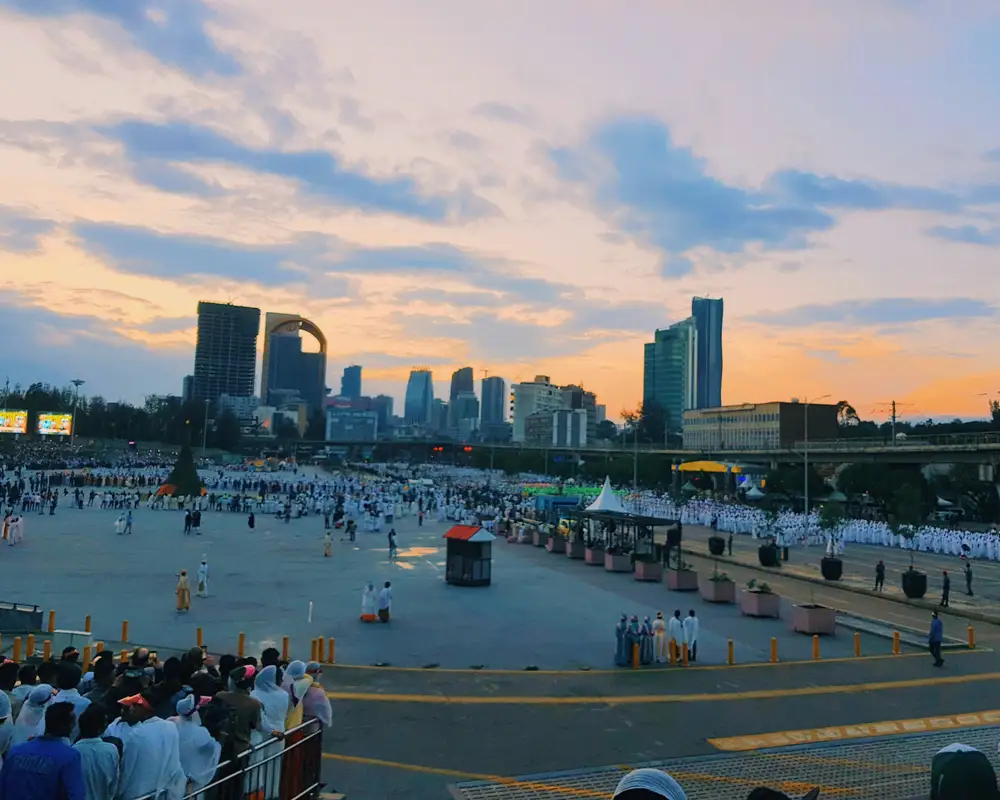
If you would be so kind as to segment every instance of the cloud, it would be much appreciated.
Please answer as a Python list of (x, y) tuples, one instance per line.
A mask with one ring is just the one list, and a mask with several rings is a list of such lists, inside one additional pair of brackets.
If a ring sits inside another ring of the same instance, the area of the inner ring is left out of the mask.
[(485, 102), (476, 106), (472, 111), (474, 115), (510, 124), (528, 127), (533, 123), (534, 117), (529, 110), (498, 102)]
[(213, 19), (213, 13), (202, 0), (172, 0), (168, 3), (158, 3), (147, 0), (0, 0), (0, 8), (6, 7), (28, 16), (58, 18), (79, 14), (89, 14), (115, 23), (127, 33), (135, 45), (165, 64), (176, 67), (193, 76), (201, 76), (212, 73), (227, 76), (239, 74), (242, 68), (230, 54), (220, 51), (207, 32), (207, 23)]
[(421, 302), (433, 305), (459, 306), (469, 308), (494, 308), (506, 304), (500, 294), (496, 294), (486, 291), (450, 291), (432, 288), (425, 288), (404, 292), (396, 296), (396, 300), (402, 304), (417, 302)]
[(489, 311), (483, 311), (466, 321), (437, 316), (402, 314), (399, 319), (408, 335), (418, 339), (451, 339), (463, 345), (470, 360), (490, 362), (533, 361), (546, 358), (574, 355), (589, 344), (584, 336), (573, 336), (560, 327), (549, 327), (526, 321), (507, 319)]
[(363, 132), (369, 133), (375, 131), (375, 126), (374, 121), (366, 117), (361, 112), (360, 102), (354, 98), (348, 97), (340, 99), (340, 108), (339, 121), (344, 125), (355, 128)]
[(484, 144), (482, 139), (466, 131), (460, 130), (456, 130), (449, 133), (447, 137), (447, 142), (456, 149), (471, 152), (475, 152), (481, 150)]
[(996, 227), (984, 229), (971, 225), (964, 225), (955, 227), (937, 226), (927, 230), (927, 234), (935, 238), (951, 242), (993, 247), (1000, 246), (1000, 227)]
[(809, 247), (810, 236), (835, 227), (834, 210), (876, 211), (899, 208), (953, 213), (991, 196), (998, 187), (977, 187), (964, 195), (930, 188), (846, 179), (791, 170), (776, 171), (757, 190), (728, 184), (710, 174), (706, 161), (689, 148), (675, 145), (667, 125), (651, 117), (626, 117), (609, 120), (592, 130), (582, 145), (574, 148), (554, 146), (547, 153), (559, 179), (586, 188), (594, 205), (620, 231), (669, 255), (661, 270), (664, 277), (680, 277), (690, 272), (692, 264), (682, 256), (697, 248), (708, 248), (718, 253), (741, 253), (754, 244), (765, 249), (794, 250)]
[(493, 205), (466, 189), (439, 195), (424, 195), (412, 177), (372, 177), (358, 170), (344, 167), (336, 156), (324, 150), (288, 151), (242, 145), (208, 128), (181, 122), (158, 124), (136, 120), (130, 120), (97, 129), (99, 133), (121, 144), (133, 168), (134, 178), (166, 191), (177, 191), (203, 196), (217, 194), (219, 188), (184, 170), (178, 165), (227, 164), (257, 173), (295, 181), (303, 189), (340, 207), (359, 209), (366, 212), (387, 213), (433, 222), (473, 219), (491, 215), (498, 211)]
[(41, 239), (55, 228), (54, 221), (23, 215), (14, 209), (0, 206), (0, 250), (26, 254), (39, 252)]
[(168, 334), (186, 331), (196, 327), (197, 321), (195, 316), (182, 316), (178, 317), (157, 317), (136, 327), (153, 334)]
[(1000, 162), (1000, 147), (987, 151), (984, 155), (984, 158), (989, 161), (993, 161)]
[(766, 311), (746, 317), (749, 321), (773, 326), (790, 327), (805, 327), (816, 325), (878, 326), (904, 323), (914, 323), (933, 320), (990, 318), (996, 316), (998, 311), (996, 306), (981, 300), (968, 298), (919, 299), (915, 298), (883, 298), (871, 300), (851, 300), (828, 304), (803, 305), (779, 311)]

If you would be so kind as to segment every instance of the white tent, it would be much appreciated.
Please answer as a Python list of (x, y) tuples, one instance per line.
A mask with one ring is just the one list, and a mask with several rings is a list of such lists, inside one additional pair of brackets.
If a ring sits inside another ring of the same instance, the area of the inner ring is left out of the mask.
[(588, 511), (611, 512), (626, 513), (624, 506), (618, 496), (614, 494), (611, 486), (609, 477), (607, 476), (599, 496), (585, 509)]
[(953, 503), (943, 498), (937, 497), (937, 504), (939, 508), (945, 508), (952, 507)]
[(765, 497), (765, 493), (761, 491), (758, 487), (754, 486), (747, 491), (745, 495), (747, 499), (760, 499)]

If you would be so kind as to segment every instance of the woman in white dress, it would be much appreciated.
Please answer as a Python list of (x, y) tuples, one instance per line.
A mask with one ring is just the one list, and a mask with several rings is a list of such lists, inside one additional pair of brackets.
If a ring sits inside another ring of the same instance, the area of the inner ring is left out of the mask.
[(260, 746), (276, 734), (283, 736), (289, 704), (289, 694), (278, 685), (277, 667), (270, 665), (258, 672), (250, 696), (262, 703), (261, 725), (251, 733), (251, 744), (254, 748), (249, 765), (260, 764), (256, 771), (252, 769), (248, 777), (253, 790), (264, 791), (264, 800), (278, 800), (280, 794), (282, 753), (284, 749), (283, 737), (265, 746)]

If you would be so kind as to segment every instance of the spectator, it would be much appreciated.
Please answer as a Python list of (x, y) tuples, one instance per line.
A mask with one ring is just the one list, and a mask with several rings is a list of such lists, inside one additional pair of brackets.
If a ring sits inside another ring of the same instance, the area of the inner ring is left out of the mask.
[(332, 723), (332, 710), (330, 702), (325, 690), (322, 685), (322, 666), (317, 662), (310, 662), (307, 666), (307, 675), (312, 678), (312, 683), (306, 693), (303, 702), (304, 716), (317, 719), (323, 727), (330, 727)]
[[(36, 680), (37, 674), (35, 665), (30, 664), (26, 664), (21, 666), (18, 672), (18, 681), (19, 685), (13, 690), (13, 696), (19, 701), (19, 707), (36, 684)], [(16, 719), (17, 714), (14, 714), (12, 719)]]
[(37, 683), (52, 686), (56, 684), (58, 670), (54, 661), (43, 661), (37, 667)]
[(0, 765), (2, 765), (3, 758), (10, 745), (13, 731), (13, 722), (11, 708), (11, 700), (6, 694), (0, 693)]
[(26, 742), (14, 746), (9, 750), (0, 775), (0, 797), (4, 800), (41, 800), (51, 798), (64, 798), (68, 800), (87, 800), (83, 778), (80, 752), (64, 741), (70, 736), (76, 721), (72, 703), (57, 703), (46, 708), (44, 734)]
[(94, 662), (92, 681), (92, 688), (84, 696), (93, 703), (100, 703), (107, 709), (106, 696), (113, 685), (115, 680), (115, 665), (112, 658), (100, 658)]
[(283, 679), (282, 686), (289, 696), (288, 711), (285, 728), (290, 730), (302, 724), (304, 709), (303, 701), (312, 682), (312, 678), (307, 675), (306, 663), (295, 659), (290, 663)]
[[(75, 713), (75, 719), (79, 720), (80, 716), (90, 704), (91, 701), (81, 696), (77, 688), (82, 677), (82, 672), (76, 664), (68, 661), (60, 662), (57, 677), (57, 684), (58, 690), (52, 699), (51, 703), (67, 702), (73, 705)], [(71, 738), (74, 742), (79, 735), (78, 723), (74, 728)]]
[(187, 793), (196, 793), (211, 782), (219, 765), (221, 753), (221, 746), (202, 725), (198, 711), (199, 700), (194, 694), (188, 695), (177, 702), (176, 707), (177, 714), (170, 719), (177, 727), (179, 739), (179, 750), (181, 765), (188, 782)]
[(15, 692), (15, 688), (19, 673), (19, 667), (17, 662), (9, 661), (4, 661), (0, 666), (0, 689), (10, 699), (11, 711), (9, 715), (15, 719), (21, 707), (23, 700)]
[(154, 710), (155, 692), (148, 691), (121, 699), (122, 715), (109, 726), (105, 735), (121, 739), (123, 743), (122, 767), (118, 795), (123, 798), (139, 798), (148, 796), (182, 797), (186, 783), (186, 778), (180, 764), (178, 735), (176, 726), (156, 716)]
[(155, 686), (157, 693), (158, 701), (156, 707), (156, 715), (163, 719), (168, 719), (176, 713), (176, 703), (185, 696), (184, 686), (181, 681), (182, 668), (180, 659), (172, 657), (164, 661), (161, 682)]
[(672, 777), (662, 770), (645, 768), (632, 771), (621, 779), (612, 797), (619, 800), (682, 800), (687, 800), (684, 790)]
[(185, 654), (181, 662), (181, 679), (184, 684), (190, 686), (196, 696), (214, 696), (222, 687), (218, 671), (208, 665), (205, 652), (199, 647), (193, 647)]
[(931, 800), (996, 800), (1000, 795), (997, 788), (997, 776), (989, 759), (981, 751), (960, 743), (955, 743), (940, 750), (933, 758), (931, 764)]
[(250, 749), (251, 743), (251, 732), (261, 727), (262, 704), (250, 695), (257, 669), (248, 665), (235, 668), (230, 672), (228, 680), (229, 689), (216, 695), (217, 699), (231, 708), (234, 716), (228, 747), (229, 752), (224, 754), (224, 758), (231, 759)]
[(12, 736), (12, 746), (24, 743), (38, 734), (45, 718), (45, 714), (53, 695), (53, 688), (47, 684), (41, 684), (34, 687), (28, 695), (16, 720)]
[(113, 800), (118, 786), (121, 762), (119, 750), (115, 745), (104, 741), (101, 736), (107, 725), (107, 716), (102, 706), (92, 703), (83, 712), (77, 721), (80, 737), (74, 746), (81, 753), (81, 764), (87, 800)]

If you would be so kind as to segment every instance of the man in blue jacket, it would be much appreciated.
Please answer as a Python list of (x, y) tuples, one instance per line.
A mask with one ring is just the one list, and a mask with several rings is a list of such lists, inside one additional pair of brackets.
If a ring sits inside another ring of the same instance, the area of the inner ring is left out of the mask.
[(82, 772), (80, 752), (70, 745), (69, 739), (75, 724), (75, 710), (71, 703), (54, 703), (45, 712), (45, 734), (9, 749), (0, 772), (0, 800), (85, 800), (86, 795)]
[(930, 626), (929, 639), (929, 649), (934, 659), (934, 666), (939, 667), (943, 666), (944, 661), (941, 655), (941, 648), (943, 640), (943, 623), (936, 611), (932, 613), (932, 621)]

